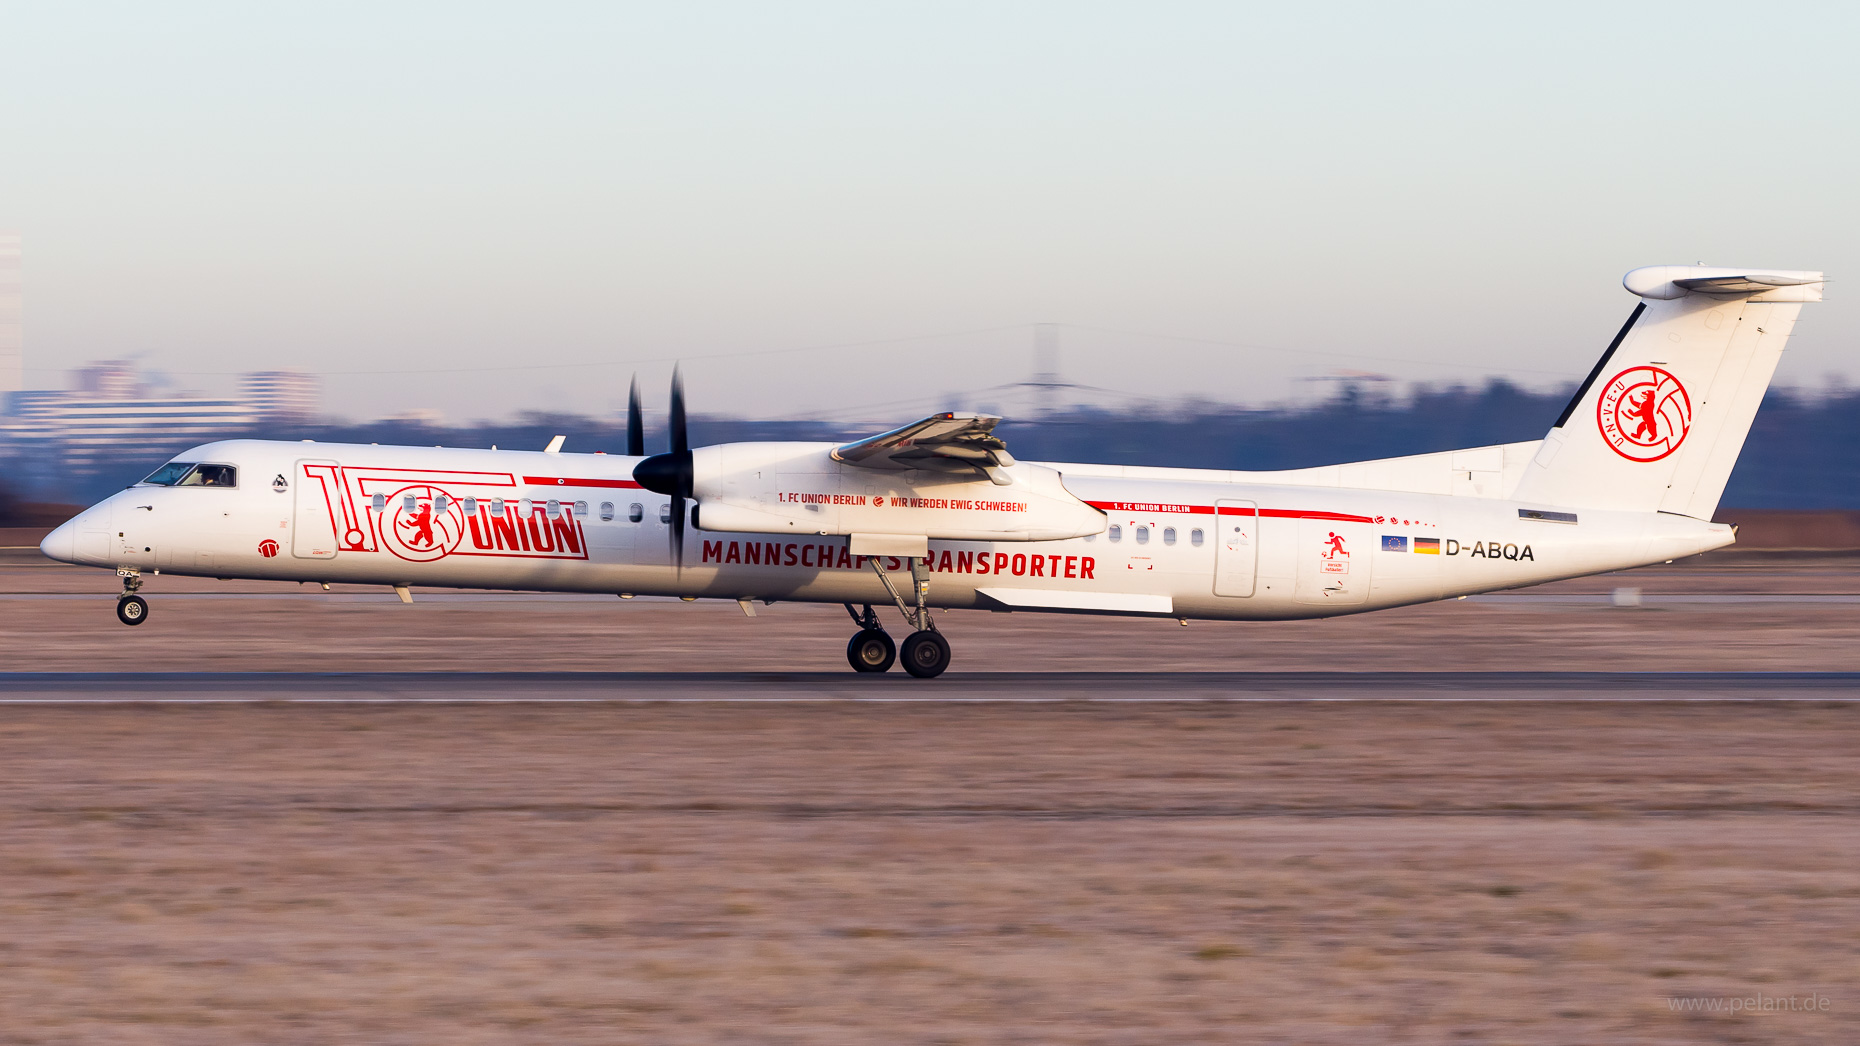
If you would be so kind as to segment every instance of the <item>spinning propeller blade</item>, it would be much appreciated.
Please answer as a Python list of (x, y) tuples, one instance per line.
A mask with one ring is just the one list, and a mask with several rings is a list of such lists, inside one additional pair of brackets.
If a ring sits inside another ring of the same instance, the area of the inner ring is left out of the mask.
[(670, 448), (669, 452), (645, 458), (634, 469), (634, 478), (642, 488), (667, 496), (670, 500), (670, 528), (671, 552), (674, 565), (681, 569), (686, 519), (686, 504), (693, 490), (692, 455), (689, 446), (681, 371), (675, 369), (672, 383), (669, 432)]
[(643, 420), (638, 381), (636, 373), (632, 380), (629, 396), (627, 415), (626, 446), (626, 455), (636, 457), (644, 457), (644, 444)]

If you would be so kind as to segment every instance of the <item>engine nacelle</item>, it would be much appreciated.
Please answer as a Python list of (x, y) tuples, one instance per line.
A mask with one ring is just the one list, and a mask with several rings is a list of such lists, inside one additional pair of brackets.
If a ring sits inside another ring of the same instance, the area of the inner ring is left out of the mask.
[(1104, 514), (1067, 492), (1057, 470), (1021, 462), (996, 470), (1011, 481), (1002, 486), (980, 474), (951, 474), (924, 470), (884, 471), (845, 464), (830, 456), (835, 445), (823, 443), (739, 443), (703, 447), (692, 451), (693, 495), (698, 502), (697, 526), (706, 531), (815, 535), (898, 535), (950, 540), (1032, 541), (1065, 539), (1099, 533), (1107, 526)]

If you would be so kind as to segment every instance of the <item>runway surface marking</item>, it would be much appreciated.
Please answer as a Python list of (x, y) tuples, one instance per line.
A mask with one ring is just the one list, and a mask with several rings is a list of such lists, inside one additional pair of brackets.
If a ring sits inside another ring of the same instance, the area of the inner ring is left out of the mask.
[(0, 673), (0, 704), (277, 703), (351, 704), (604, 703), (912, 703), (943, 704), (1091, 702), (1124, 704), (1205, 703), (1476, 702), (1650, 703), (1697, 702), (1860, 702), (1860, 673), (1364, 672), (1012, 673), (953, 673), (934, 681), (917, 681), (898, 673), (876, 678), (852, 673), (486, 672), (438, 673), (150, 673)]

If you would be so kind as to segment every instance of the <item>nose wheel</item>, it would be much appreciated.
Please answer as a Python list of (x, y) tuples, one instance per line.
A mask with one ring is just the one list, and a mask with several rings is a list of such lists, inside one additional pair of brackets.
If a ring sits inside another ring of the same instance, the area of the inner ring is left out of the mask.
[(142, 582), (139, 571), (133, 568), (120, 568), (118, 573), (123, 583), (123, 591), (119, 596), (116, 608), (116, 615), (122, 624), (130, 626), (138, 625), (147, 619), (149, 608), (147, 600), (137, 594)]

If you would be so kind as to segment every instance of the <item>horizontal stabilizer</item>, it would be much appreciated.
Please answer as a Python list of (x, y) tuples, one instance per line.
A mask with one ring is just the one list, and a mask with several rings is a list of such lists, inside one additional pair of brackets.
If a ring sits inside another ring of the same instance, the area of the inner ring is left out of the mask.
[(1736, 276), (1684, 278), (1672, 281), (1677, 285), (1693, 291), (1733, 294), (1758, 293), (1780, 287), (1802, 286), (1824, 282), (1820, 280), (1765, 274), (1747, 274)]
[(1622, 283), (1631, 292), (1644, 299), (1671, 300), (1694, 294), (1726, 300), (1745, 298), (1755, 301), (1813, 302), (1822, 300), (1823, 273), (1817, 271), (1740, 269), (1715, 267), (1666, 265), (1638, 268), (1626, 274)]

